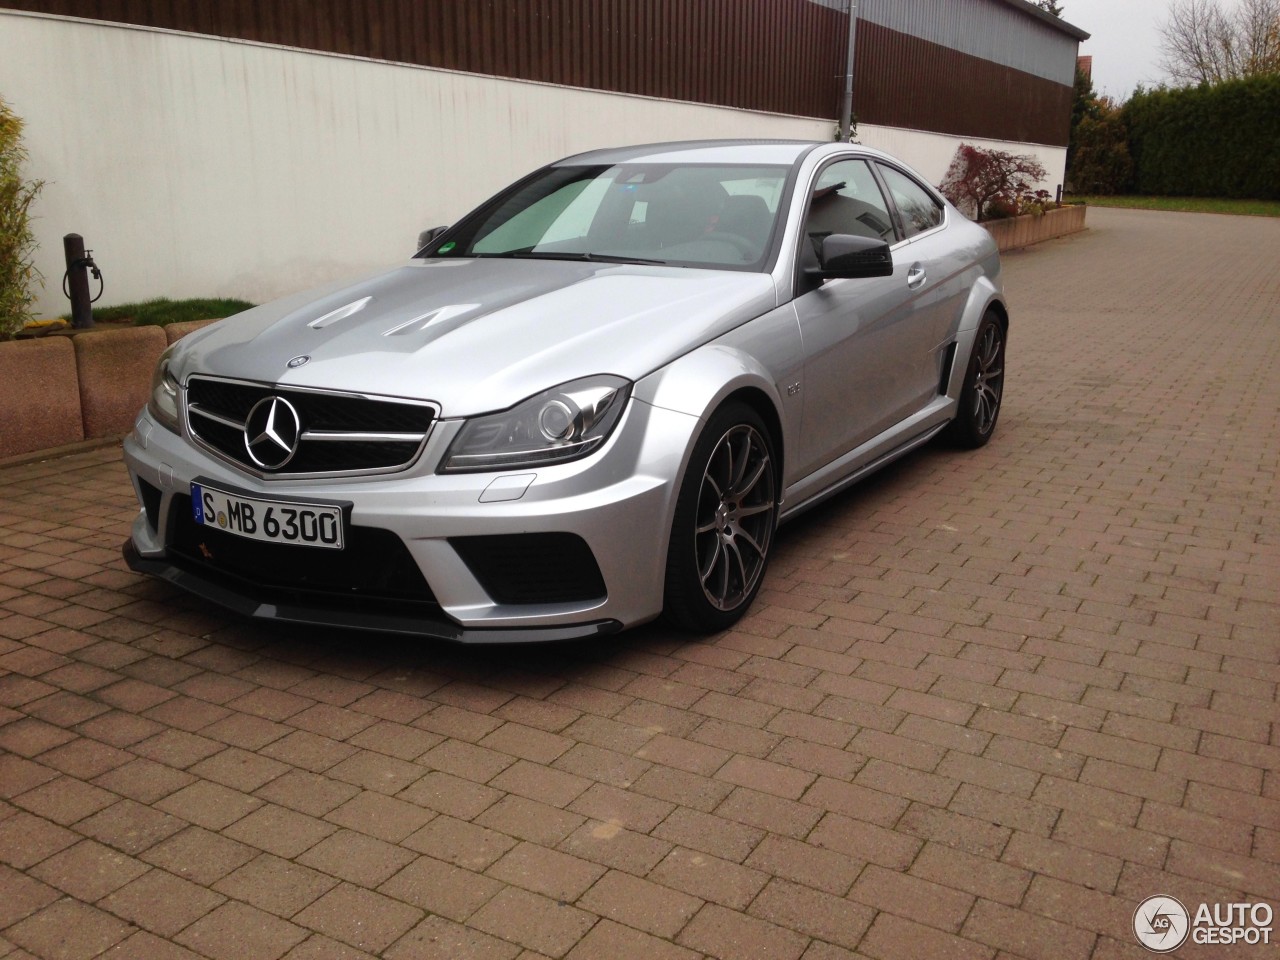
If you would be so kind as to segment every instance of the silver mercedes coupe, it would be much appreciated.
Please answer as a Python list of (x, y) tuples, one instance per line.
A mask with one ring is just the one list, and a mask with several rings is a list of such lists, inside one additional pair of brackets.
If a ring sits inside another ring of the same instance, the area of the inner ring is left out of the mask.
[(762, 585), (778, 525), (943, 432), (959, 447), (979, 447), (992, 436), (1001, 405), (1008, 320), (995, 244), (909, 168), (886, 154), (848, 143), (708, 141), (624, 147), (576, 155), (529, 174), (448, 228), (424, 231), (412, 260), (375, 276), (260, 306), (188, 336), (164, 353), (124, 454), (141, 507), (123, 551), (129, 566), (252, 617), (474, 642), (568, 639), (608, 634), (662, 616), (678, 627), (704, 633), (728, 628), (745, 613)]

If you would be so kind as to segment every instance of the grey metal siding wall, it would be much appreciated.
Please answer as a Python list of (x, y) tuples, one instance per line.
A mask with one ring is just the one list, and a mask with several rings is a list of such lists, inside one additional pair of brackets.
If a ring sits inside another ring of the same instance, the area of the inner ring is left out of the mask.
[[(858, 0), (859, 22), (868, 22), (972, 56), (1055, 82), (1069, 85), (1073, 83), (1078, 41), (1060, 29), (1002, 0)], [(847, 10), (848, 0), (813, 0), (821, 5), (843, 13)]]

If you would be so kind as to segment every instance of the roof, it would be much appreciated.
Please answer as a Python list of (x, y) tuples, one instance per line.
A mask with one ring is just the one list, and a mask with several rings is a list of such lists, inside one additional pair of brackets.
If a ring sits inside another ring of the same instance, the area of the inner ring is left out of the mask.
[(821, 143), (813, 141), (746, 139), (742, 140), (706, 140), (643, 144), (602, 149), (579, 154), (560, 160), (556, 165), (609, 164), (630, 163), (683, 163), (704, 164), (727, 163), (791, 164), (802, 154)]
[(1038, 19), (1046, 24), (1078, 41), (1083, 41), (1090, 38), (1090, 34), (1061, 18), (1050, 13), (1041, 7), (1026, 0), (999, 0), (1007, 5), (1019, 10)]

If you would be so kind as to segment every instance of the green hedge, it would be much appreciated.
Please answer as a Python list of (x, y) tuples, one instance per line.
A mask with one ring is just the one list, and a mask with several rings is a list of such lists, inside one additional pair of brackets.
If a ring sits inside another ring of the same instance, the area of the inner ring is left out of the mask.
[(1196, 88), (1139, 90), (1124, 107), (1124, 118), (1129, 130), (1129, 147), (1135, 170), (1135, 187), (1139, 193), (1178, 196), (1209, 196), (1229, 198), (1280, 199), (1280, 75), (1268, 75)]

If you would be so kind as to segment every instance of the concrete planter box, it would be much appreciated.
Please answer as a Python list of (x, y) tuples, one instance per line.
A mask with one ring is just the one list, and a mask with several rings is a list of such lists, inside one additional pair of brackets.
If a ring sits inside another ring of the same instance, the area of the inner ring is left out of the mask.
[(74, 348), (70, 339), (58, 336), (34, 340), (0, 342), (0, 459), (77, 442), (85, 438)]
[(75, 347), (85, 438), (90, 439), (127, 434), (138, 412), (146, 403), (152, 373), (160, 355), (169, 343), (162, 327), (147, 326), (121, 329), (84, 332), (72, 338)]
[(68, 335), (53, 335), (37, 339), (0, 342), (0, 460), (92, 439), (120, 437), (128, 433), (139, 410), (146, 402), (154, 365), (165, 348), (177, 339), (214, 321), (192, 321), (161, 327), (100, 328)]
[(1071, 205), (1050, 210), (1039, 216), (1027, 215), (1001, 220), (986, 221), (981, 224), (996, 241), (1001, 252), (1027, 246), (1084, 230), (1087, 207), (1083, 205)]

